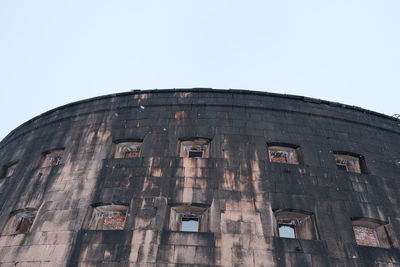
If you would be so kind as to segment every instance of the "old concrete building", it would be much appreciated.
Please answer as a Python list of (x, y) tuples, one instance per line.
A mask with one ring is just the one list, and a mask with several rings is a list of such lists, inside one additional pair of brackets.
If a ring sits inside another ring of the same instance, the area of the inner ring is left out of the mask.
[(85, 100), (57, 108), (32, 119), (11, 132), (0, 144), (0, 267), (41, 266), (297, 266), (400, 266), (400, 120), (355, 107), (303, 97), (239, 90), (181, 89), (166, 90), (135, 91)]

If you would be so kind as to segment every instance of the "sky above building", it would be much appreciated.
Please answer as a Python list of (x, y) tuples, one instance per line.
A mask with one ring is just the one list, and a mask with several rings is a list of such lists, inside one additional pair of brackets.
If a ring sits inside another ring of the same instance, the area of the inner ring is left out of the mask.
[(400, 113), (398, 101), (400, 97), (400, 0), (338, 0), (332, 1), (310, 0), (275, 1), (269, 0), (200, 0), (149, 0), (145, 1), (125, 0), (71, 0), (65, 1), (43, 0), (0, 0), (0, 121), (0, 140), (20, 124), (50, 109), (75, 101), (96, 96), (138, 89), (187, 88), (195, 87), (247, 89), (308, 96), (362, 107), (389, 115)]

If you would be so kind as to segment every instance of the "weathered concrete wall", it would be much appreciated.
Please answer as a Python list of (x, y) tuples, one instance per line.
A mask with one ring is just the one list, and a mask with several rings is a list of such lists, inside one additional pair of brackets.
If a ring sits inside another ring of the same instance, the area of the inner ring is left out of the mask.
[[(0, 266), (216, 266), (400, 266), (399, 236), (400, 228), (400, 166), (395, 164), (400, 161), (400, 130), (399, 121), (371, 112), (338, 104), (304, 98), (253, 92), (202, 89), (204, 90), (176, 90), (133, 92), (97, 98), (61, 107), (35, 118), (16, 129), (0, 143), (0, 167), (18, 161), (13, 175), (0, 179), (0, 232), (5, 227), (12, 211), (29, 208), (37, 210), (36, 217), (28, 233), (0, 235)], [(278, 238), (274, 211), (280, 209), (304, 210), (313, 213), (318, 234), (318, 240)], [(170, 206), (180, 203), (193, 204), (208, 208), (204, 232), (188, 232), (170, 231)], [(128, 205), (128, 210), (123, 230), (89, 230), (87, 217), (92, 204), (107, 203)], [(373, 247), (356, 245), (351, 218), (365, 218), (388, 222), (391, 248)], [(301, 165), (272, 163), (267, 160), (267, 142), (278, 142), (299, 145), (301, 152)], [(360, 174), (337, 170), (332, 151), (350, 151), (364, 156), (368, 173)], [(193, 137), (211, 138), (209, 158), (180, 158), (179, 139)], [(114, 158), (115, 140), (143, 140), (139, 158)], [(58, 148), (64, 148), (60, 166), (42, 167), (43, 153)]]

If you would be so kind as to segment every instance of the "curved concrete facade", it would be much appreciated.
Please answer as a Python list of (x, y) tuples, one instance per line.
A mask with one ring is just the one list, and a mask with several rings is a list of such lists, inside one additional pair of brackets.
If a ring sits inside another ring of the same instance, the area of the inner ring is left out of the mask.
[(136, 91), (84, 100), (49, 111), (25, 123), (10, 133), (0, 144), (0, 266), (261, 266), (400, 266), (400, 121), (378, 113), (336, 103), (301, 97), (239, 90), (180, 89)]

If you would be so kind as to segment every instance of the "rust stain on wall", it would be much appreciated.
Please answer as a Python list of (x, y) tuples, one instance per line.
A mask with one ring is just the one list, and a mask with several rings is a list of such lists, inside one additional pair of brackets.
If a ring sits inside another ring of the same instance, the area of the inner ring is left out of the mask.
[[(399, 235), (400, 229), (398, 167), (393, 163), (400, 138), (399, 122), (383, 116), (333, 104), (308, 102), (303, 99), (252, 92), (199, 90), (182, 90), (141, 92), (101, 98), (70, 105), (43, 115), (19, 127), (0, 143), (0, 266), (261, 266), (400, 266)], [(296, 232), (296, 238), (284, 238), (279, 231), (279, 224), (290, 225)], [(48, 154), (61, 148), (61, 152), (48, 161), (57, 163), (41, 165)], [(29, 208), (36, 215), (28, 218), (15, 215)], [(344, 151), (345, 160), (338, 161), (334, 151)], [(130, 144), (125, 150), (118, 152), (118, 146), (122, 141)], [(354, 158), (360, 162), (359, 168), (351, 168)], [(351, 218), (361, 218), (353, 226)]]

